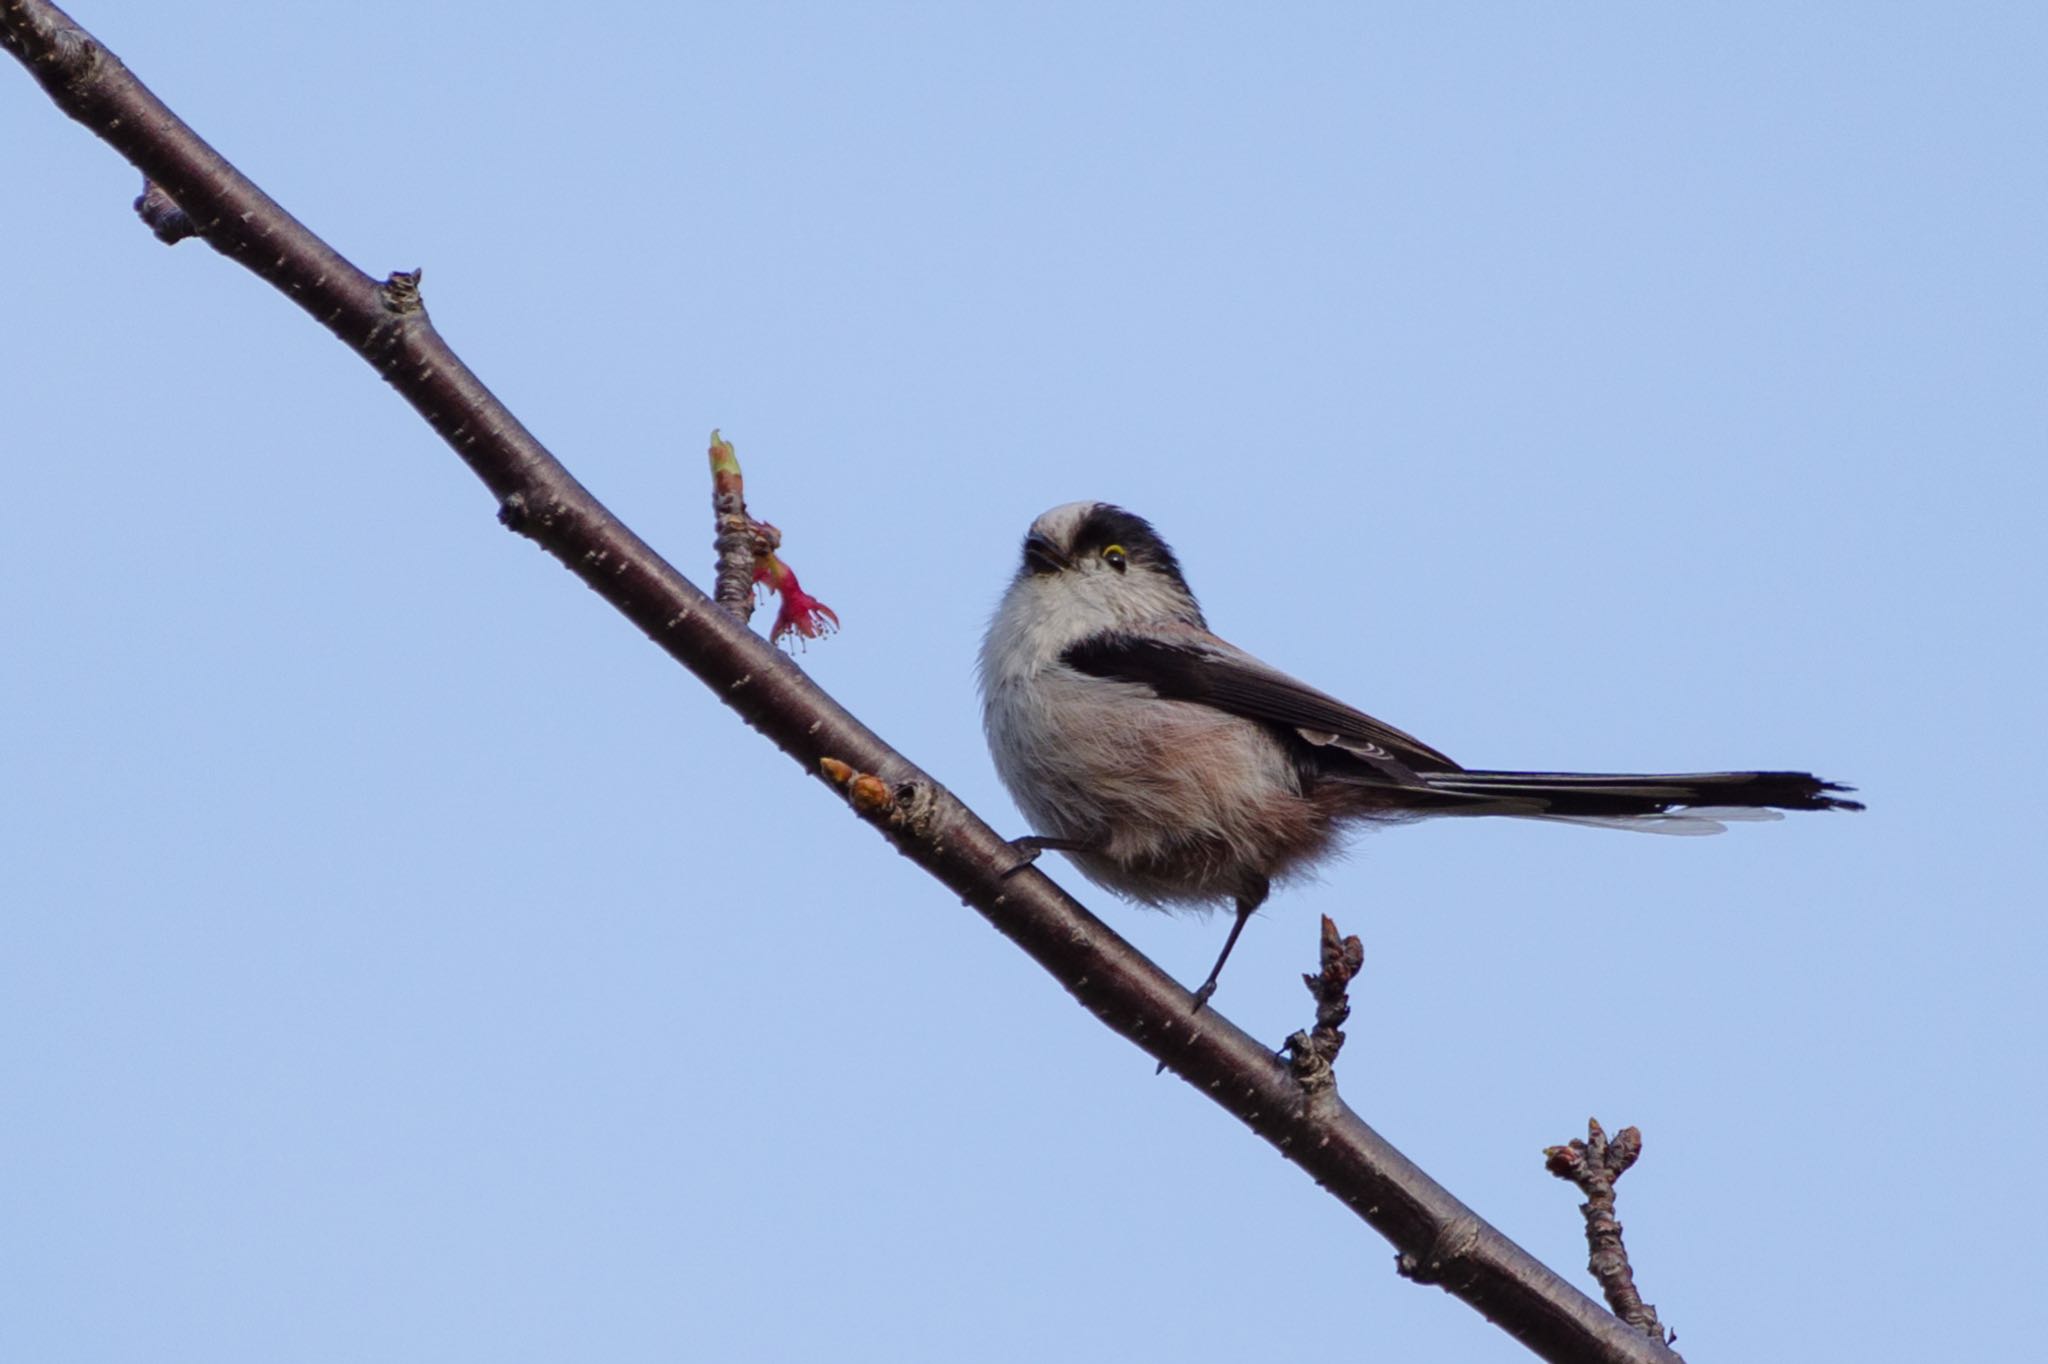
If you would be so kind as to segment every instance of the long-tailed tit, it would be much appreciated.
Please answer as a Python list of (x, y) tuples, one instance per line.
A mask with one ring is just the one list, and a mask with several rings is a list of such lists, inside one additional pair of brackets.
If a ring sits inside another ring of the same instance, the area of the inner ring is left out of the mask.
[(1607, 775), (1467, 770), (1436, 749), (1280, 672), (1210, 632), (1173, 552), (1144, 519), (1113, 505), (1080, 501), (1044, 512), (1024, 537), (1022, 562), (986, 633), (979, 663), (986, 733), (997, 770), (1037, 832), (1017, 843), (1027, 856), (1048, 848), (1066, 852), (1091, 880), (1121, 895), (1150, 905), (1235, 906), (1236, 921), (1195, 1002), (1206, 1001), (1246, 921), (1277, 883), (1331, 852), (1346, 825), (1447, 815), (1503, 815), (1677, 833), (1720, 833), (1725, 819), (1774, 819), (1778, 810), (1862, 809), (1860, 802), (1827, 794), (1851, 789), (1796, 771)]

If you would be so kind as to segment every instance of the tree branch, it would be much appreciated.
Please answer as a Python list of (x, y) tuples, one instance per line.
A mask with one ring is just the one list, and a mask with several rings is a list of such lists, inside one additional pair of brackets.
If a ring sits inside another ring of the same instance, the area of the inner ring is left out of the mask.
[(1005, 879), (1017, 860), (1005, 839), (815, 686), (799, 667), (718, 607), (592, 497), (448, 348), (427, 318), (416, 271), (377, 281), (352, 266), (233, 168), (135, 79), (116, 57), (45, 0), (0, 0), (0, 40), (63, 109), (127, 157), (184, 212), (197, 236), (271, 283), (371, 364), (425, 419), (498, 499), (500, 520), (547, 550), (821, 782), (835, 785), (820, 763), (829, 758), (872, 781), (845, 783), (854, 811), (1039, 962), (1106, 1025), (1165, 1063), (1278, 1149), (1397, 1246), (1400, 1272), (1458, 1295), (1547, 1360), (1666, 1362), (1670, 1352), (1615, 1318), (1480, 1219), (1384, 1141), (1332, 1094), (1312, 1107), (1285, 1064), (1213, 1009), (1194, 1014), (1187, 992), (1035, 869)]
[(1622, 1319), (1651, 1338), (1669, 1344), (1676, 1335), (1668, 1335), (1653, 1305), (1644, 1302), (1637, 1288), (1616, 1211), (1615, 1183), (1639, 1158), (1643, 1143), (1639, 1128), (1624, 1127), (1610, 1140), (1597, 1119), (1588, 1119), (1588, 1138), (1571, 1140), (1567, 1145), (1545, 1148), (1546, 1167), (1552, 1174), (1575, 1184), (1588, 1199), (1579, 1208), (1585, 1220), (1589, 1251), (1588, 1269), (1601, 1285), (1610, 1308)]

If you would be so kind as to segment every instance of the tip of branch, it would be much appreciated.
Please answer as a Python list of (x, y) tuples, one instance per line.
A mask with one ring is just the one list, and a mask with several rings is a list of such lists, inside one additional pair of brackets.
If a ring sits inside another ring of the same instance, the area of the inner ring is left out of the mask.
[(1334, 1087), (1333, 1064), (1346, 1038), (1341, 1028), (1351, 1012), (1347, 988), (1363, 967), (1363, 948), (1359, 937), (1343, 935), (1329, 915), (1321, 918), (1319, 942), (1320, 972), (1304, 974), (1303, 981), (1316, 1002), (1316, 1021), (1313, 1030), (1296, 1032), (1285, 1041), (1290, 1067), (1298, 1082), (1312, 1095)]
[(732, 443), (723, 438), (719, 429), (715, 428), (711, 431), (708, 454), (711, 471), (715, 481), (729, 478), (736, 484), (742, 479), (742, 473)]

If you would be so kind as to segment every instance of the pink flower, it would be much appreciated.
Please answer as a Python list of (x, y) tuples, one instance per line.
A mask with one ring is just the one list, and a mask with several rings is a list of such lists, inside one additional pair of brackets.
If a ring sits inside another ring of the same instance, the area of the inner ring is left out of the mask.
[(788, 634), (807, 640), (830, 634), (840, 627), (838, 617), (829, 607), (803, 590), (793, 570), (774, 553), (766, 553), (758, 558), (755, 571), (755, 584), (781, 596), (781, 603), (771, 634), (771, 640), (779, 642)]

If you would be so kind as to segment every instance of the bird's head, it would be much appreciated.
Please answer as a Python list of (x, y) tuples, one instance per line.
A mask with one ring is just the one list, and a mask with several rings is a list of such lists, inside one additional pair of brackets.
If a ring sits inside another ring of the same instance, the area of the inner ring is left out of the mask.
[(1024, 539), (1020, 566), (1010, 596), (1023, 596), (1040, 610), (1057, 616), (1073, 635), (1172, 623), (1204, 627), (1200, 610), (1173, 551), (1144, 518), (1106, 502), (1077, 502), (1055, 507), (1034, 520)]

